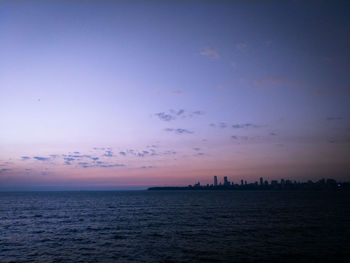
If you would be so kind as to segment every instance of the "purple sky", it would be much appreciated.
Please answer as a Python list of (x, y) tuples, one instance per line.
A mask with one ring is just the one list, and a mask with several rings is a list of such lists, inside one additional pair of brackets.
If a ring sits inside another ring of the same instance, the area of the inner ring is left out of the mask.
[(236, 183), (241, 179), (255, 182), (261, 175), (268, 179), (316, 180), (323, 177), (350, 180), (350, 7), (346, 1), (265, 1), (221, 1), (2, 1), (0, 7), (0, 189), (46, 189), (54, 187), (65, 189), (77, 187), (104, 188), (121, 186), (186, 185), (199, 181), (212, 184), (212, 175), (227, 176)]

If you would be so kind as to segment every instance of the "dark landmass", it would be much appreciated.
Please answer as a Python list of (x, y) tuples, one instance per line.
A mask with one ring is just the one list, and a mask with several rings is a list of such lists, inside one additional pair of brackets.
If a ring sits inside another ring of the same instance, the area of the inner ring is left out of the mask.
[(225, 176), (224, 179), (224, 183), (217, 184), (217, 179), (218, 178), (214, 177), (214, 184), (201, 185), (200, 182), (193, 185), (183, 186), (177, 186), (151, 187), (147, 189), (152, 191), (157, 190), (239, 190), (237, 191), (246, 190), (263, 190), (286, 191), (295, 191), (299, 190), (314, 191), (339, 191), (350, 190), (350, 182), (338, 182), (333, 179), (322, 179), (316, 182), (310, 180), (306, 182), (300, 182), (288, 180), (281, 179), (281, 181), (273, 180), (269, 183), (266, 179), (264, 182), (263, 178), (260, 178), (260, 183), (256, 182), (252, 183), (248, 183), (242, 180), (240, 184), (230, 183)]

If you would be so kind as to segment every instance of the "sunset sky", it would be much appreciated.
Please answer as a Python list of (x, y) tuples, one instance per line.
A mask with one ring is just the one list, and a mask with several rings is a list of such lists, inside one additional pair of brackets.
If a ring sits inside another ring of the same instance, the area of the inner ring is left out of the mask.
[(188, 185), (199, 181), (203, 184), (212, 183), (213, 174), (238, 183), (242, 179), (252, 182), (262, 176), (267, 179), (317, 180), (324, 177), (350, 181), (350, 4), (339, 1), (0, 1), (0, 190), (17, 189), (113, 189), (163, 185)]

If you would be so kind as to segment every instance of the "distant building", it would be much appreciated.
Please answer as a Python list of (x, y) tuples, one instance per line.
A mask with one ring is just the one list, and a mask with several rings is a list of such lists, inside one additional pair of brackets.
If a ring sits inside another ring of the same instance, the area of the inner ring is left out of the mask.
[(224, 176), (224, 185), (229, 185), (228, 179), (227, 176)]
[(217, 186), (217, 176), (214, 176), (214, 186)]
[(278, 185), (278, 181), (276, 180), (272, 180), (271, 183), (271, 185), (275, 186)]
[(241, 186), (243, 186), (243, 179), (241, 179)]
[(260, 184), (262, 187), (263, 183), (263, 179), (264, 178), (260, 177)]

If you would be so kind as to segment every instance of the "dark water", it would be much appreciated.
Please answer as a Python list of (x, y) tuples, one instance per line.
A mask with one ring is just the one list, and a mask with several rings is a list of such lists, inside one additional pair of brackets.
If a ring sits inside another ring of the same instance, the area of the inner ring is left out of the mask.
[(0, 262), (346, 262), (346, 258), (350, 259), (350, 194), (338, 192), (327, 193), (321, 192), (202, 192), (199, 191), (161, 192), (134, 191), (136, 192), (43, 192), (21, 193), (0, 193)]

